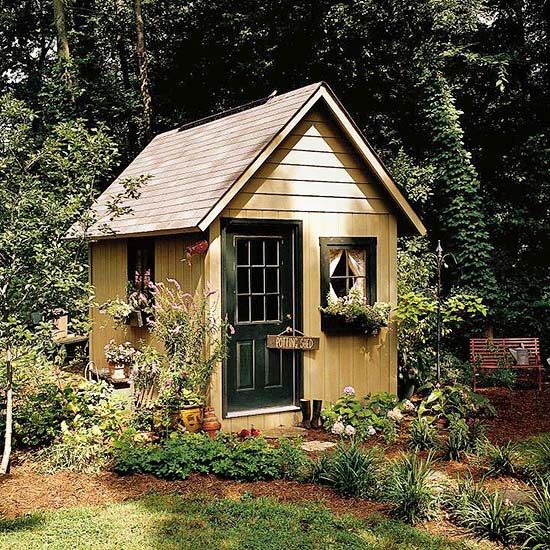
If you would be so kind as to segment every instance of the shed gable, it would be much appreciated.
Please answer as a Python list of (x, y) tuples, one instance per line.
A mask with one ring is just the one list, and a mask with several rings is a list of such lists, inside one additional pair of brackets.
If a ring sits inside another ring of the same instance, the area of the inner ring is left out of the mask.
[(310, 110), (268, 158), (231, 202), (228, 208), (246, 210), (330, 212), (353, 213), (392, 213), (394, 209), (391, 201), (374, 175), (357, 154), (353, 146), (334, 122), (330, 114), (322, 107), (318, 105)]

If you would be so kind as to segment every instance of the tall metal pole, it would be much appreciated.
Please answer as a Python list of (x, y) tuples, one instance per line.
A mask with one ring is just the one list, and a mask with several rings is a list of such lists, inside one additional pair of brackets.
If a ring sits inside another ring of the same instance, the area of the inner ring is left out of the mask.
[(440, 385), (441, 367), (440, 363), (441, 347), (441, 270), (443, 262), (443, 251), (439, 239), (436, 250), (437, 256), (437, 285), (436, 292), (437, 314), (437, 332), (436, 355), (436, 383), (438, 387)]

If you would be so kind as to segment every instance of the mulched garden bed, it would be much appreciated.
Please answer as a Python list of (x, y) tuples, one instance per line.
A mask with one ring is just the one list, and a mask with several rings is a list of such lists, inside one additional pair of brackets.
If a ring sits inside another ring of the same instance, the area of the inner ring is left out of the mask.
[[(186, 481), (166, 481), (147, 475), (120, 476), (107, 472), (95, 475), (65, 472), (48, 475), (37, 472), (29, 462), (14, 466), (11, 474), (0, 479), (0, 517), (14, 518), (34, 511), (91, 505), (100, 505), (134, 499), (151, 492), (162, 494), (178, 493), (185, 497), (193, 497), (199, 494), (223, 498), (238, 498), (244, 494), (273, 497), (283, 501), (297, 502), (304, 501), (320, 501), (336, 513), (350, 513), (365, 518), (376, 512), (384, 514), (388, 509), (385, 505), (363, 500), (344, 498), (328, 487), (282, 480), (266, 482), (242, 483), (219, 479), (214, 476), (193, 475)], [(479, 391), (489, 397), (496, 407), (499, 415), (488, 423), (488, 437), (495, 443), (503, 443), (509, 440), (521, 440), (542, 432), (550, 432), (550, 416), (547, 411), (550, 404), (550, 387), (546, 386), (540, 395), (536, 390), (524, 389), (512, 391), (500, 388), (483, 389)], [(438, 463), (437, 469), (451, 476), (462, 474), (468, 467), (476, 478), (476, 466), (451, 461)], [(511, 478), (500, 478), (491, 482), (491, 489), (521, 490), (523, 484)], [(443, 534), (460, 536), (460, 531), (450, 525), (447, 529), (440, 521), (432, 527), (426, 526), (430, 531), (443, 529)], [(313, 430), (306, 434), (306, 439), (318, 439), (329, 440), (337, 438), (323, 432)], [(391, 456), (406, 448), (401, 440), (387, 450), (387, 455)], [(378, 438), (372, 438), (372, 443), (376, 443)]]

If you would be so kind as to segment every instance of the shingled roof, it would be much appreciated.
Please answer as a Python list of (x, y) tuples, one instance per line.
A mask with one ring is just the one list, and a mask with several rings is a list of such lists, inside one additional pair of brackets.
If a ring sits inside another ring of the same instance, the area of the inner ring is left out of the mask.
[[(181, 127), (156, 136), (98, 199), (93, 208), (97, 222), (87, 230), (87, 237), (94, 239), (205, 230), (222, 206), (237, 192), (273, 149), (316, 101), (322, 97), (335, 112), (350, 125), (348, 132), (359, 148), (364, 147), (363, 156), (409, 220), (423, 234), (425, 228), (399, 191), (379, 159), (326, 84), (315, 83), (281, 95), (276, 95), (242, 110), (227, 113), (219, 118)], [(130, 212), (112, 219), (107, 206), (109, 201), (124, 190), (121, 181), (128, 177), (150, 175), (138, 199), (130, 199), (121, 205), (129, 207)]]

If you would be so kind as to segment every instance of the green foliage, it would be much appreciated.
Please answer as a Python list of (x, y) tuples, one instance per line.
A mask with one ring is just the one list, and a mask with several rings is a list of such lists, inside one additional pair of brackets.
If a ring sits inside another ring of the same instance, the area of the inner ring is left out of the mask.
[(49, 472), (65, 469), (87, 472), (96, 472), (105, 467), (110, 457), (113, 440), (119, 437), (127, 420), (128, 415), (124, 409), (124, 404), (116, 399), (112, 394), (112, 388), (103, 382), (84, 382), (75, 390), (71, 389), (65, 392), (64, 412), (67, 418), (61, 422), (59, 434), (51, 445), (38, 451), (36, 455), (42, 469)]
[(409, 446), (416, 451), (437, 449), (438, 445), (439, 445), (436, 428), (430, 423), (428, 419), (424, 417), (419, 417), (414, 419), (410, 426), (409, 437)]
[(463, 418), (455, 418), (450, 421), (449, 431), (445, 451), (446, 458), (450, 460), (459, 460), (465, 452), (471, 450), (470, 445), (469, 428), (466, 422)]
[(356, 441), (348, 445), (341, 443), (325, 465), (326, 470), (319, 475), (320, 480), (332, 486), (340, 493), (346, 496), (375, 499), (380, 493), (380, 477), (381, 451), (375, 447), (364, 449)]
[(413, 525), (425, 519), (433, 518), (437, 513), (440, 498), (441, 484), (437, 481), (431, 466), (431, 455), (425, 460), (415, 454), (407, 454), (393, 461), (383, 488), (383, 497), (394, 506), (394, 515), (398, 518)]
[(353, 388), (349, 387), (350, 393), (345, 393), (333, 404), (323, 410), (321, 415), (325, 429), (334, 433), (341, 433), (335, 428), (339, 427), (343, 430), (345, 426), (350, 425), (356, 429), (358, 437), (362, 439), (374, 435), (377, 430), (388, 434), (388, 438), (392, 439), (397, 434), (396, 421), (388, 418), (388, 413), (392, 410), (397, 408), (397, 415), (399, 415), (398, 400), (396, 396), (387, 392), (379, 392), (367, 395), (363, 400), (356, 397)]
[(436, 205), (439, 215), (437, 222), (437, 229), (444, 241), (449, 243), (448, 249), (454, 254), (460, 270), (457, 274), (457, 280), (462, 286), (474, 288), (483, 296), (488, 298), (493, 296), (496, 283), (491, 263), (493, 248), (487, 229), (481, 198), (479, 177), (464, 143), (464, 131), (459, 120), (460, 112), (456, 106), (451, 87), (445, 75), (439, 69), (433, 68), (424, 71), (420, 84), (424, 94), (421, 100), (421, 110), (426, 122), (430, 139), (431, 161), (435, 168), (435, 188), (439, 190)]
[(550, 433), (545, 433), (534, 437), (518, 445), (518, 451), (521, 457), (523, 469), (530, 479), (535, 482), (542, 480), (550, 483)]
[(535, 487), (534, 492), (526, 506), (525, 515), (520, 533), (520, 537), (524, 540), (524, 547), (542, 550), (550, 548), (550, 481), (547, 480), (542, 483), (540, 487)]
[(186, 479), (191, 472), (212, 473), (231, 479), (246, 481), (286, 478), (292, 479), (305, 477), (309, 462), (306, 453), (299, 448), (298, 444), (287, 441), (281, 441), (278, 447), (269, 445), (263, 437), (251, 437), (242, 441), (232, 436), (219, 435), (214, 441), (204, 434), (176, 434), (159, 444), (150, 444), (137, 441), (134, 433), (129, 431), (114, 444), (114, 470), (122, 474), (136, 473), (150, 473), (162, 478), (171, 479)]
[(523, 514), (520, 508), (505, 501), (497, 491), (491, 495), (481, 493), (478, 499), (471, 499), (464, 503), (461, 509), (459, 523), (473, 532), (490, 540), (499, 542), (508, 545), (514, 541), (520, 526), (523, 520)]
[(485, 459), (487, 467), (487, 474), (491, 476), (515, 475), (518, 470), (518, 465), (520, 461), (520, 456), (516, 443), (510, 442), (504, 445), (494, 445), (487, 441), (483, 445), (481, 451)]
[(162, 370), (160, 382), (160, 399), (175, 409), (190, 404), (190, 400), (182, 399), (183, 390), (193, 393), (193, 398), (205, 404), (212, 374), (219, 362), (226, 358), (229, 326), (226, 320), (217, 319), (214, 306), (209, 301), (215, 291), (199, 292), (194, 296), (183, 291), (175, 280), (169, 280), (167, 285), (161, 282), (153, 286), (155, 319), (152, 325), (152, 330), (155, 335), (164, 345), (168, 358), (166, 369)]
[(448, 385), (437, 388), (428, 383), (422, 390), (432, 390), (421, 402), (418, 408), (418, 415), (430, 418), (442, 418), (451, 419), (455, 417), (469, 419), (495, 415), (496, 411), (488, 399), (480, 394), (473, 392), (471, 388), (467, 386), (457, 385)]

